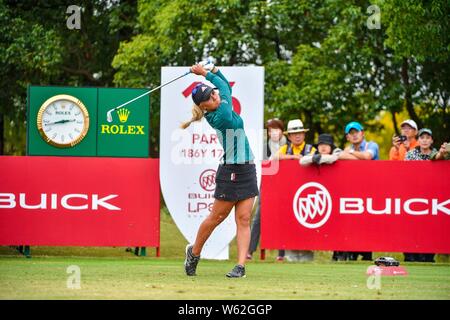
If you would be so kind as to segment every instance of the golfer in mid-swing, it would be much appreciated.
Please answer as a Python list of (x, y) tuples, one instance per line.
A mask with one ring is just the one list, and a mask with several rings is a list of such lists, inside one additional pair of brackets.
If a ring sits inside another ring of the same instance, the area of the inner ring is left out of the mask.
[(218, 68), (210, 64), (207, 70), (201, 63), (191, 67), (192, 72), (198, 75), (202, 75), (217, 88), (214, 88), (202, 83), (198, 84), (192, 91), (192, 97), (194, 104), (192, 111), (193, 118), (182, 125), (183, 129), (187, 128), (192, 122), (201, 120), (203, 116), (216, 131), (224, 150), (224, 156), (218, 168), (216, 175), (216, 187), (214, 195), (215, 200), (210, 214), (200, 225), (194, 245), (187, 244), (186, 250), (185, 271), (188, 276), (194, 276), (203, 246), (213, 231), (229, 214), (232, 208), (235, 207), (235, 218), (237, 226), (237, 236), (238, 264), (225, 276), (233, 278), (245, 277), (245, 262), (250, 239), (250, 220), (254, 199), (258, 194), (256, 171), (253, 161), (254, 158), (245, 133), (242, 119), (232, 108), (231, 86)]

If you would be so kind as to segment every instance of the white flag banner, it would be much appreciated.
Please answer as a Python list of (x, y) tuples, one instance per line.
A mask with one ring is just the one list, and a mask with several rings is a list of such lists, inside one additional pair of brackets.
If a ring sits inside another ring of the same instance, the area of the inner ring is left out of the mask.
[[(189, 243), (194, 243), (199, 226), (210, 213), (214, 202), (215, 178), (216, 171), (223, 154), (223, 149), (214, 130), (203, 117), (202, 121), (192, 123), (190, 127), (184, 130), (180, 129), (180, 125), (192, 117), (191, 111), (193, 104), (191, 92), (197, 83), (202, 82), (212, 86), (204, 77), (190, 74), (161, 89), (160, 134), (160, 177), (162, 193), (167, 207), (178, 228)], [(254, 154), (258, 180), (260, 184), (263, 132), (264, 88), (264, 67), (221, 67), (220, 70), (232, 85), (233, 108), (243, 119), (246, 133), (252, 150)], [(201, 255), (203, 259), (229, 259), (229, 244), (236, 235), (236, 225), (233, 211), (215, 230), (204, 246)], [(185, 73), (190, 67), (162, 67), (161, 83), (167, 82)]]

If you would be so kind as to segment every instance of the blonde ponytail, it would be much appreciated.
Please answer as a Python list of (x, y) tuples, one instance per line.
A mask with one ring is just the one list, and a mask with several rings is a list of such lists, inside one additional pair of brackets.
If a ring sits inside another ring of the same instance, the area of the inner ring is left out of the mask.
[(203, 117), (204, 116), (204, 112), (203, 109), (195, 104), (194, 104), (192, 108), (192, 113), (193, 117), (189, 121), (182, 123), (180, 127), (183, 129), (185, 129), (190, 126), (192, 122), (196, 121), (200, 121)]

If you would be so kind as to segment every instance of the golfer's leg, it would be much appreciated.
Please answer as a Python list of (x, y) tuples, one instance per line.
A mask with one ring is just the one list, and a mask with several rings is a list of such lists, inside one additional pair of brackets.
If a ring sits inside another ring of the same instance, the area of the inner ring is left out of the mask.
[(251, 213), (253, 206), (254, 198), (255, 197), (243, 200), (237, 202), (235, 208), (235, 216), (237, 227), (237, 240), (238, 260), (238, 264), (245, 265), (247, 251), (249, 246), (250, 238), (250, 225)]
[(228, 216), (231, 210), (235, 204), (235, 202), (225, 201), (216, 199), (213, 204), (212, 210), (210, 214), (202, 223), (199, 228), (195, 242), (193, 246), (192, 253), (197, 256), (199, 256), (204, 245), (207, 240), (216, 227)]

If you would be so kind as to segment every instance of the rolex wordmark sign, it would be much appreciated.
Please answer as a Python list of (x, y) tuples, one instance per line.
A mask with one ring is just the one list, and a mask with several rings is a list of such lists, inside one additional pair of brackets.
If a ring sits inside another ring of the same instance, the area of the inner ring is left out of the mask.
[(147, 91), (143, 89), (105, 88), (99, 88), (98, 92), (98, 123), (97, 150), (98, 156), (139, 157), (148, 157), (149, 149), (149, 125), (150, 111), (149, 98), (147, 97), (134, 101), (125, 108), (114, 111), (116, 113), (111, 123), (106, 121), (106, 114), (112, 107), (125, 102)]
[[(143, 125), (122, 125), (124, 124), (114, 125), (105, 124), (101, 126), (101, 134), (135, 134), (139, 135), (139, 134), (143, 135), (145, 134)], [(123, 108), (116, 111), (120, 122), (122, 123), (126, 123), (131, 113), (131, 111), (127, 109)]]
[(126, 125), (128, 126), (120, 125), (102, 125), (101, 132), (103, 134), (111, 134), (116, 135), (114, 134), (131, 135), (143, 135), (145, 134), (144, 130), (144, 126)]

